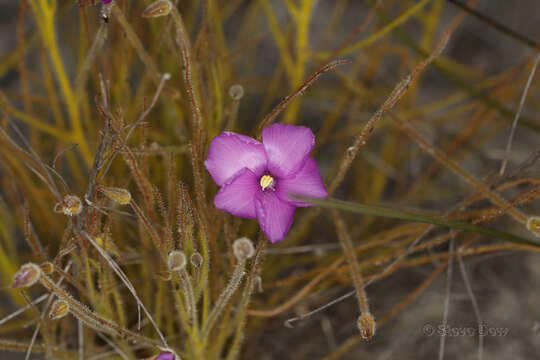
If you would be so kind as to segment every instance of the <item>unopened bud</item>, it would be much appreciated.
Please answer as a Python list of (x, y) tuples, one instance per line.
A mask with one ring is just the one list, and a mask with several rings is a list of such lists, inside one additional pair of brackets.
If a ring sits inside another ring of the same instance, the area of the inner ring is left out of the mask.
[(48, 275), (52, 273), (54, 270), (54, 265), (50, 262), (45, 262), (40, 265), (40, 267), (41, 271), (46, 274)]
[(229, 89), (229, 96), (234, 100), (240, 100), (244, 95), (244, 89), (242, 85), (238, 84), (233, 84)]
[(191, 255), (190, 260), (192, 265), (196, 268), (198, 268), (202, 265), (203, 259), (202, 255), (198, 252), (195, 252)]
[(56, 300), (53, 304), (49, 313), (49, 317), (52, 321), (53, 320), (59, 319), (65, 316), (69, 313), (69, 305), (66, 301), (62, 300)]
[(540, 217), (536, 216), (532, 216), (528, 218), (526, 224), (528, 230), (532, 232), (538, 237), (540, 237)]
[(58, 213), (62, 213), (68, 216), (75, 216), (81, 213), (83, 205), (79, 197), (74, 195), (66, 195), (63, 200), (55, 205), (54, 211)]
[(152, 17), (156, 17), (165, 16), (169, 14), (173, 7), (172, 3), (168, 0), (158, 0), (149, 5), (142, 13), (142, 17), (148, 18)]
[(41, 275), (41, 271), (40, 267), (32, 263), (28, 263), (21, 266), (20, 268), (15, 274), (13, 278), (14, 281), (12, 285), (13, 288), (29, 287), (36, 283), (40, 279)]
[(179, 271), (183, 269), (185, 267), (186, 263), (186, 257), (183, 251), (173, 251), (169, 253), (168, 260), (168, 266), (171, 271)]
[(156, 273), (156, 275), (162, 279), (162, 280), (166, 281), (170, 281), (172, 277), (172, 275), (170, 271), (161, 271)]
[(159, 349), (162, 350), (154, 359), (155, 360), (180, 360), (180, 357), (177, 356), (174, 351), (173, 351), (169, 349)]
[(262, 284), (262, 280), (261, 276), (256, 276), (254, 279), (259, 293), (263, 293), (264, 291)]
[(121, 188), (113, 187), (100, 187), (99, 190), (102, 193), (108, 198), (113, 201), (123, 205), (129, 204), (131, 200), (131, 195), (129, 191), (125, 189)]
[(120, 257), (120, 253), (118, 249), (110, 237), (106, 234), (100, 234), (94, 238), (94, 241), (101, 247), (106, 251), (118, 257)]
[(366, 341), (371, 342), (376, 330), (376, 325), (374, 317), (371, 313), (364, 313), (359, 317), (357, 322), (357, 326), (360, 332), (362, 338)]
[(235, 257), (239, 260), (245, 260), (250, 258), (254, 255), (255, 251), (253, 244), (251, 240), (245, 237), (243, 237), (234, 241), (233, 246), (233, 250)]

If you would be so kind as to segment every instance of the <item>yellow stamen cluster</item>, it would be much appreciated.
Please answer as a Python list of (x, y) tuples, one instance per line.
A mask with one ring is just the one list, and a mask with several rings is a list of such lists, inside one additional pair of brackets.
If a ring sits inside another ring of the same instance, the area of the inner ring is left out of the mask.
[(263, 191), (264, 191), (268, 188), (274, 189), (273, 188), (274, 183), (274, 179), (272, 176), (268, 175), (263, 175), (260, 179), (260, 185)]

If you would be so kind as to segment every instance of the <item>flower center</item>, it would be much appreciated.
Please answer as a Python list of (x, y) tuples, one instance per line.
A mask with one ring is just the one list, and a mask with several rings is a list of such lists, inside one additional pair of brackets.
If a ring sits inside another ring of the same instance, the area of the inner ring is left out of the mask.
[(270, 189), (274, 190), (274, 187), (275, 181), (273, 177), (269, 175), (263, 175), (260, 179), (260, 185), (262, 190), (264, 191), (269, 188)]

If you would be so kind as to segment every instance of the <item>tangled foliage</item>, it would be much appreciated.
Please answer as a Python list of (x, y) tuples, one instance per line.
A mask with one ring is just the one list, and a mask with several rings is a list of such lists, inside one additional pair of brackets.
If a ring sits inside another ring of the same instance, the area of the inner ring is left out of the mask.
[[(511, 38), (530, 52), (514, 65), (491, 72), (444, 55), (467, 16), (475, 16), (474, 0), (447, 15), (444, 0), (399, 1), (231, 0), (85, 1), (21, 0), (12, 30), (17, 44), (0, 59), (0, 78), (15, 70), (17, 80), (0, 91), (0, 272), (4, 288), (0, 296), (0, 350), (20, 352), (29, 357), (52, 359), (249, 359), (264, 353), (270, 358), (339, 358), (356, 345), (376, 342), (379, 334), (443, 272), (482, 254), (520, 249), (528, 252), (538, 251), (540, 181), (534, 166), (538, 159), (538, 90), (533, 80), (539, 45), (503, 27), (499, 36)], [(331, 199), (301, 198), (318, 206), (299, 209), (291, 230), (280, 244), (270, 244), (254, 219), (242, 219), (215, 208), (213, 199), (218, 189), (203, 166), (211, 139), (225, 130), (260, 138), (262, 130), (275, 121), (310, 127), (318, 138), (312, 155), (319, 165)], [(381, 283), (410, 269), (423, 269), (421, 278), (397, 288), (390, 304), (371, 294), (368, 284)], [(336, 332), (320, 308), (344, 293), (347, 316), (328, 310), (343, 328)], [(452, 83), (427, 96), (429, 81)], [(312, 319), (319, 316), (327, 343), (313, 341), (321, 331)], [(422, 29), (420, 38), (409, 35), (410, 24)], [(467, 287), (470, 302), (476, 304), (473, 290)], [(519, 138), (519, 154), (511, 152)], [(480, 358), (484, 347), (480, 337), (478, 349)], [(466, 266), (458, 267), (467, 280)], [(348, 12), (356, 14), (352, 26)], [(519, 114), (525, 105), (533, 110)]]

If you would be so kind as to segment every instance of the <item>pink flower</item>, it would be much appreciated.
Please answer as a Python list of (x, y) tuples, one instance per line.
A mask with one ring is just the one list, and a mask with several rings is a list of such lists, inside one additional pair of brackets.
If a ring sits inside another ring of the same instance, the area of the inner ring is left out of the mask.
[(290, 228), (296, 206), (311, 206), (312, 204), (293, 199), (288, 194), (300, 194), (314, 197), (323, 198), (328, 195), (315, 160), (309, 156), (314, 146), (315, 137), (310, 128), (279, 123), (264, 128), (262, 135), (262, 143), (249, 137), (232, 132), (224, 132), (214, 138), (211, 143), (205, 165), (215, 182), (221, 187), (214, 200), (215, 206), (234, 215), (246, 218), (257, 218), (263, 231), (272, 243), (283, 240)]
[(160, 353), (154, 360), (176, 360), (176, 358), (174, 354), (170, 352), (166, 351), (164, 351)]

